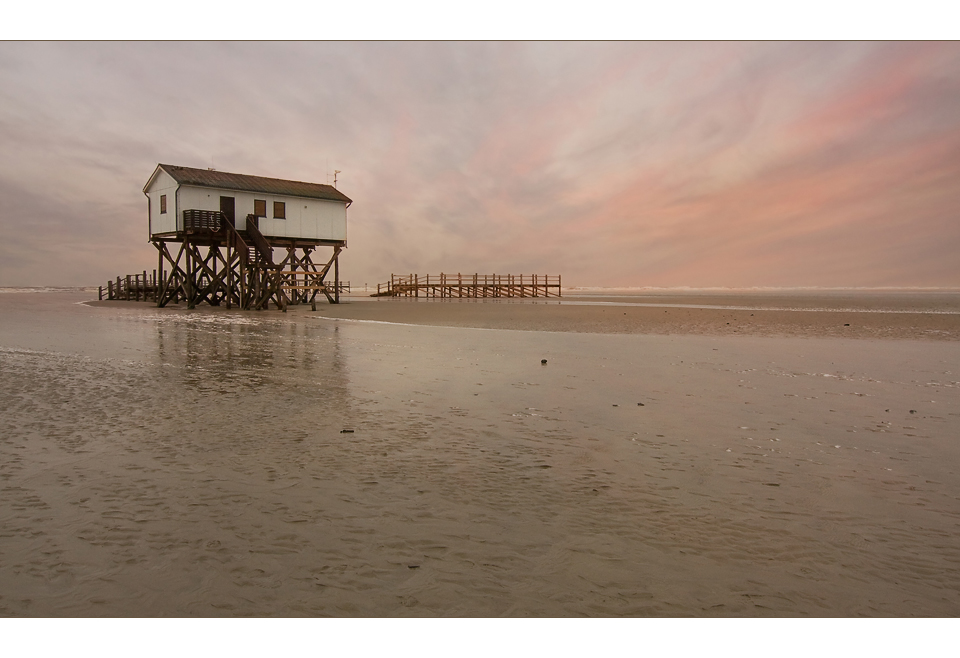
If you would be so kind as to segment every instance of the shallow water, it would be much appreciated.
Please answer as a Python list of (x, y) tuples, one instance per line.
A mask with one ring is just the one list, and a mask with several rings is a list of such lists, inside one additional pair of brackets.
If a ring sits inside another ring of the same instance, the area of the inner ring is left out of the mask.
[(288, 314), (152, 308), (144, 303), (95, 308), (79, 304), (88, 294), (0, 295), (0, 615), (818, 615), (955, 615), (960, 613), (960, 447), (960, 343), (918, 341), (573, 334), (408, 326), (324, 320), (296, 308)]

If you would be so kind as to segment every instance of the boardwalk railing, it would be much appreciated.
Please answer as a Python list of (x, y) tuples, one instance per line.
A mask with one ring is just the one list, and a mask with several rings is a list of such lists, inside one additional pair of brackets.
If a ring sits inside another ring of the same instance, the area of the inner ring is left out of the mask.
[(115, 281), (108, 281), (105, 289), (101, 285), (98, 292), (99, 299), (103, 301), (105, 292), (108, 300), (145, 301), (157, 301), (158, 288), (157, 281), (157, 273), (155, 269), (150, 277), (146, 271), (139, 274), (126, 275), (125, 277), (118, 276)]
[(370, 296), (391, 296), (441, 298), (561, 297), (561, 276), (540, 274), (523, 275), (499, 274), (441, 274), (439, 275), (391, 275), (390, 281), (378, 284), (376, 293)]

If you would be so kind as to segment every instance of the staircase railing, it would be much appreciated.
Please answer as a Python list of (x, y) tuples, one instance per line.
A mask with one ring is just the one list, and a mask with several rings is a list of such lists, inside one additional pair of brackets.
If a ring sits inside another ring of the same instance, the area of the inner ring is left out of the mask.
[(228, 225), (228, 231), (230, 243), (230, 246), (241, 255), (241, 259), (245, 262), (248, 260), (250, 248), (233, 226)]
[(255, 215), (247, 215), (246, 222), (246, 230), (247, 234), (251, 239), (254, 246), (262, 259), (271, 266), (274, 266), (273, 259), (272, 248), (259, 230)]

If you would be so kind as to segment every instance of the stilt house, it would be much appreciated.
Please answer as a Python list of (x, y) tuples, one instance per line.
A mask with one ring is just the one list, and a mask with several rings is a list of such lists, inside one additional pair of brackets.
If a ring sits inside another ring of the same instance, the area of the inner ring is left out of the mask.
[[(159, 251), (160, 288), (157, 305), (183, 300), (191, 307), (202, 300), (214, 305), (235, 303), (242, 308), (264, 308), (271, 299), (282, 309), (288, 304), (312, 301), (321, 292), (333, 303), (339, 301), (339, 255), (347, 241), (347, 209), (353, 201), (330, 185), (278, 179), (178, 166), (159, 164), (142, 190), (148, 199), (149, 236)], [(333, 246), (333, 255), (325, 265), (313, 263), (311, 252), (322, 246)], [(334, 285), (325, 284), (325, 278), (332, 265), (334, 272)], [(181, 246), (175, 258), (166, 243), (177, 243)], [(285, 249), (287, 253), (277, 263), (274, 252)]]

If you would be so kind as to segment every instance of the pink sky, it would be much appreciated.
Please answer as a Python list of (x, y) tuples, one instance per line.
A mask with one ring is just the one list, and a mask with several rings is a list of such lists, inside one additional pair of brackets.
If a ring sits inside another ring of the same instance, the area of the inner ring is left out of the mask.
[(146, 239), (146, 202), (140, 190), (158, 162), (318, 182), (340, 168), (340, 189), (355, 200), (349, 212), (349, 248), (341, 260), (343, 277), (359, 285), (385, 280), (393, 273), (494, 272), (562, 274), (568, 286), (960, 286), (960, 43), (667, 43), (554, 43), (46, 44), (0, 43), (0, 252), (0, 286), (100, 284), (109, 277), (155, 267), (156, 252)]

